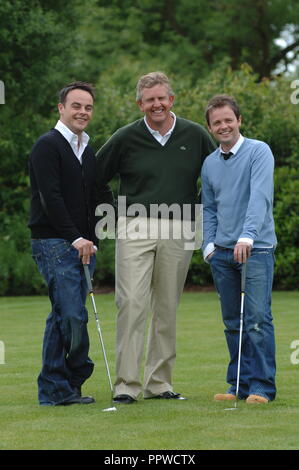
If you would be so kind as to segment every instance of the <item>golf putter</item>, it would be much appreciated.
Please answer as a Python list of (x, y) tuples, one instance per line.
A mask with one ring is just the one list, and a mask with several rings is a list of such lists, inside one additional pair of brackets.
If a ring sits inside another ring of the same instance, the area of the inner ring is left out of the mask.
[[(106, 369), (111, 395), (111, 401), (113, 404), (113, 388), (110, 371), (103, 340), (98, 314), (94, 298), (93, 288), (88, 265), (84, 264), (83, 266), (86, 280), (93, 307), (96, 324), (98, 333), (100, 340), (102, 350)], [(103, 411), (117, 411), (116, 407), (112, 405), (112, 407), (101, 410)]]
[(239, 392), (240, 372), (241, 355), (242, 343), (243, 324), (244, 310), (245, 287), (246, 273), (246, 263), (242, 263), (241, 278), (241, 299), (240, 320), (239, 339), (238, 356), (237, 373), (236, 394), (236, 400), (233, 408), (226, 408), (225, 410), (231, 411), (237, 409), (238, 396)]

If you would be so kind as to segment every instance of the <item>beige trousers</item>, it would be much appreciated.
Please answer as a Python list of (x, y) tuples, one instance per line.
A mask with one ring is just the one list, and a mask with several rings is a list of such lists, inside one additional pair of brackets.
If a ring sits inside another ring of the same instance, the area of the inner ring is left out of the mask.
[[(143, 389), (144, 397), (148, 398), (166, 391), (172, 391), (172, 372), (176, 355), (176, 311), (186, 278), (193, 251), (186, 248), (185, 238), (175, 239), (163, 239), (163, 235), (149, 234), (149, 226), (145, 227), (143, 238), (136, 237), (136, 226), (132, 223), (135, 218), (127, 218), (123, 223), (123, 232), (118, 234), (116, 245), (116, 303), (118, 308), (117, 329), (117, 346), (115, 396), (121, 394), (127, 394), (137, 399)], [(145, 335), (149, 310), (151, 311), (143, 386), (140, 379), (142, 362), (144, 353)], [(158, 224), (161, 230), (161, 220), (155, 219), (153, 223)], [(172, 232), (174, 224), (180, 224), (180, 221), (170, 222)], [(148, 222), (154, 219), (143, 219)]]

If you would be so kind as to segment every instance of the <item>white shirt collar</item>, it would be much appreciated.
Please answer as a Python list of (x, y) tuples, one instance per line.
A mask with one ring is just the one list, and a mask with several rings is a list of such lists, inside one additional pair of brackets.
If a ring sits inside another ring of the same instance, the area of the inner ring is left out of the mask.
[[(240, 135), (237, 141), (233, 147), (228, 151), (235, 155), (244, 141), (244, 137), (240, 134)], [(220, 144), (220, 151), (223, 153), (228, 153), (227, 151), (225, 152), (222, 148)]]
[(57, 125), (56, 123), (55, 129), (59, 131), (71, 146), (76, 156), (79, 160), (81, 163), (82, 159), (82, 155), (90, 139), (87, 133), (83, 132), (81, 138), (80, 145), (78, 148), (78, 135), (74, 133), (60, 120), (58, 120)]
[(146, 117), (145, 115), (144, 117), (144, 121), (149, 131), (156, 139), (159, 142), (163, 145), (166, 143), (173, 131), (176, 123), (176, 116), (171, 110), (170, 113), (172, 115), (173, 119), (173, 124), (171, 128), (162, 136), (158, 130), (155, 130), (151, 128), (147, 122)]

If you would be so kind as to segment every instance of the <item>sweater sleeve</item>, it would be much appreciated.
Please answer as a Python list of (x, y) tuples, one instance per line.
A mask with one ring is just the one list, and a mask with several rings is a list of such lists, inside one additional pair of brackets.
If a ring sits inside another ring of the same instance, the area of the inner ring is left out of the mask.
[(215, 143), (214, 142), (208, 132), (203, 128), (203, 147), (202, 156), (203, 162), (208, 155), (215, 151), (216, 147)]
[(122, 146), (120, 136), (120, 131), (118, 131), (112, 135), (104, 145), (97, 151), (96, 156), (96, 181), (98, 186), (101, 187), (109, 182), (119, 171), (120, 162), (121, 158)]
[(249, 238), (253, 240), (257, 239), (260, 233), (261, 228), (265, 221), (266, 214), (271, 206), (273, 199), (273, 183), (274, 157), (268, 145), (262, 142), (255, 150), (252, 157), (250, 181), (250, 195), (242, 231), (239, 238)]
[(32, 176), (36, 182), (42, 207), (51, 225), (55, 228), (62, 238), (73, 241), (82, 236), (79, 231), (73, 223), (65, 205), (61, 192), (61, 174), (59, 157), (59, 153), (51, 143), (44, 139), (37, 142), (32, 151), (30, 158)]
[(203, 215), (203, 241), (202, 248), (203, 252), (204, 252), (208, 244), (213, 243), (216, 235), (218, 222), (217, 217), (217, 207), (215, 201), (215, 197), (213, 189), (209, 182), (206, 172), (206, 167), (205, 162), (202, 169), (201, 177), (202, 189)]
[(114, 197), (113, 192), (108, 184), (119, 171), (121, 156), (121, 143), (119, 137), (120, 132), (119, 130), (108, 139), (108, 140), (96, 153), (96, 188), (95, 192), (97, 205), (104, 203), (112, 206), (117, 213), (117, 205)]

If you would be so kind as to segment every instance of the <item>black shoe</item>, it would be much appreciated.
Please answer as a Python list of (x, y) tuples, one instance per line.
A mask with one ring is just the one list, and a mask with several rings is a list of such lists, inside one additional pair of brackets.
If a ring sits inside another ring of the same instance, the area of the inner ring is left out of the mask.
[[(74, 393), (80, 397), (82, 397), (81, 386), (73, 386)], [(93, 398), (90, 396), (86, 396), (88, 397), (84, 397), (87, 398)]]
[(158, 395), (150, 397), (146, 397), (145, 399), (173, 399), (186, 400), (186, 398), (181, 396), (181, 394), (172, 392), (173, 391), (167, 391)]
[(135, 402), (136, 402), (136, 400), (130, 396), (126, 394), (120, 394), (122, 395), (118, 395), (113, 398), (113, 402), (115, 403), (126, 404), (131, 404)]
[(60, 403), (56, 404), (56, 406), (67, 406), (75, 404), (90, 404), (95, 402), (94, 398), (89, 396), (85, 397), (82, 397), (78, 395), (65, 401)]

